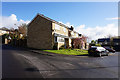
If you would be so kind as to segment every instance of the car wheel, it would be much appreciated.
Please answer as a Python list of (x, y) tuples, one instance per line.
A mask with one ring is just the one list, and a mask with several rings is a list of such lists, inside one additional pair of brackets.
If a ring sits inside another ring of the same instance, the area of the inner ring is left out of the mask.
[(92, 56), (92, 54), (90, 53), (87, 54), (90, 56)]
[(99, 53), (99, 57), (101, 57), (101, 53)]
[(108, 54), (105, 55), (108, 56)]
[(113, 53), (115, 53), (114, 51)]

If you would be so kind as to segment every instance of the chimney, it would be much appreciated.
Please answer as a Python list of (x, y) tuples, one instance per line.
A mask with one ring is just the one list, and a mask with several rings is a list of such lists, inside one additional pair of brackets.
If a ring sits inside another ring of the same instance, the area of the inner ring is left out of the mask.
[(74, 27), (72, 25), (71, 28), (68, 28), (73, 31), (74, 29)]
[(79, 34), (79, 36), (82, 36), (82, 34)]

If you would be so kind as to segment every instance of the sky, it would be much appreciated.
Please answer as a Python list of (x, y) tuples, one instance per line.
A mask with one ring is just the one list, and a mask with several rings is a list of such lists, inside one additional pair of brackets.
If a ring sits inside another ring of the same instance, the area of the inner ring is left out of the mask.
[(92, 41), (93, 38), (95, 40), (99, 38), (107, 37), (108, 35), (117, 36), (118, 34), (118, 2), (2, 2), (2, 15), (2, 23), (0, 23), (0, 27), (4, 27), (11, 28), (11, 27), (18, 28), (16, 27), (23, 23), (24, 23), (28, 24), (36, 15), (38, 13), (42, 14), (52, 19), (62, 23), (70, 27), (71, 25), (74, 26), (74, 30), (84, 35), (89, 37)]

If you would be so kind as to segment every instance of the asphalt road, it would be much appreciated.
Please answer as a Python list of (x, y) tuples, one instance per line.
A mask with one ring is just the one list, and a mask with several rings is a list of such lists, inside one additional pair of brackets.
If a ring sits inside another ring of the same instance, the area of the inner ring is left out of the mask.
[(24, 49), (21, 49), (13, 47), (3, 45), (2, 50), (2, 77), (5, 78), (118, 78), (118, 54), (120, 54), (120, 52), (116, 52), (115, 54), (111, 54), (108, 56), (97, 57), (81, 56), (75, 56), (51, 55), (46, 55), (34, 53)]

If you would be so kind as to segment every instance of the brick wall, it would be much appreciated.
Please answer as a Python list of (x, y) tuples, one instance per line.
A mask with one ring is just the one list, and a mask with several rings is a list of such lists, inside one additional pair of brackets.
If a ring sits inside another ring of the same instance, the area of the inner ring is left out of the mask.
[(28, 35), (27, 42), (27, 46), (31, 48), (42, 49), (52, 49), (53, 48), (52, 45), (52, 22), (38, 15), (33, 19), (33, 20), (28, 26), (28, 30), (27, 37)]

